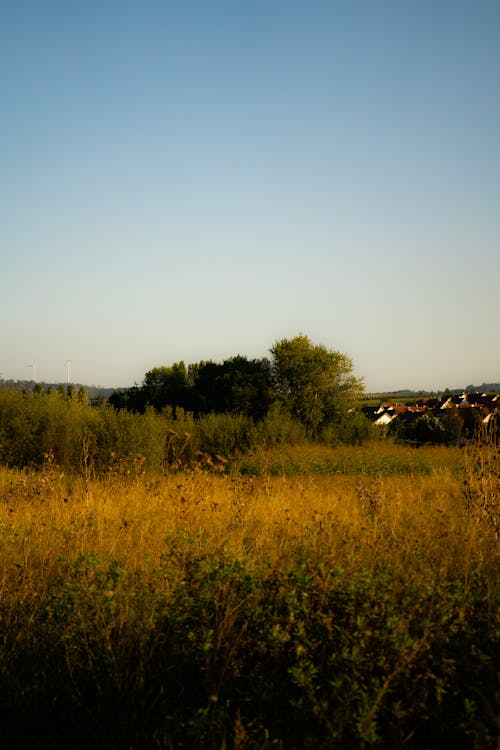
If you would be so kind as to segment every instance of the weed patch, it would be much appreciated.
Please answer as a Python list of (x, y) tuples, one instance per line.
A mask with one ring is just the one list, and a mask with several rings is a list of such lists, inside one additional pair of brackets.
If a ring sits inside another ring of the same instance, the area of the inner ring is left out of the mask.
[[(487, 456), (462, 459), (463, 453), (432, 448), (412, 452), (400, 446), (374, 447), (372, 455), (361, 446), (332, 454), (343, 472), (322, 470), (333, 451), (307, 453), (304, 447), (285, 454), (309, 472), (292, 474), (216, 472), (194, 468), (155, 479), (140, 471), (118, 469), (101, 480), (93, 476), (70, 479), (49, 463), (41, 472), (0, 471), (0, 638), (0, 720), (7, 745), (30, 748), (204, 748), (339, 748), (494, 748), (498, 742), (499, 554), (494, 526), (484, 508), (483, 474), (492, 482), (494, 466)], [(284, 452), (256, 456), (262, 469), (286, 458)]]

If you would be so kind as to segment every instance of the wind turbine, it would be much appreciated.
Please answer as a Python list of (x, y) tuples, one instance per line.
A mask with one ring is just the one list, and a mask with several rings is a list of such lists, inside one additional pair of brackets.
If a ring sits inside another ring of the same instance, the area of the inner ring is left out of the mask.
[(66, 360), (66, 377), (67, 383), (69, 386), (70, 382), (70, 370), (71, 360)]
[(33, 381), (36, 382), (37, 378), (37, 365), (35, 364), (28, 364), (27, 367), (29, 367), (33, 369)]

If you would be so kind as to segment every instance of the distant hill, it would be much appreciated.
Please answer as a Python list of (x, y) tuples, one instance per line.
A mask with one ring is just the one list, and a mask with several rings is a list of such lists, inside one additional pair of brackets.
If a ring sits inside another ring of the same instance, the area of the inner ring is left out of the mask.
[[(432, 391), (404, 389), (363, 394), (362, 399), (379, 398), (384, 398), (402, 399), (417, 398), (427, 396), (433, 396), (444, 393), (460, 394), (465, 391), (470, 392), (500, 392), (500, 382), (494, 383), (483, 383), (480, 385), (469, 385), (459, 388), (450, 389), (446, 388)], [(13, 388), (21, 390), (33, 390), (37, 384), (45, 391), (50, 388), (53, 390), (61, 386), (66, 389), (68, 383), (48, 383), (44, 382), (36, 383), (32, 380), (0, 380), (0, 387)], [(87, 392), (89, 400), (102, 399), (108, 399), (114, 392), (118, 391), (122, 392), (126, 390), (125, 388), (104, 388), (96, 385), (89, 386), (78, 383), (70, 384), (76, 389), (83, 387)]]
[[(0, 380), (0, 387), (11, 388), (19, 390), (32, 391), (37, 384), (46, 392), (49, 388), (54, 390), (61, 386), (66, 390), (67, 382), (56, 383), (36, 382), (32, 380)], [(71, 383), (72, 387), (77, 390), (82, 386), (86, 391), (89, 399), (105, 398), (106, 399), (117, 390), (122, 390), (124, 389), (106, 388), (94, 385), (90, 386), (78, 383)]]
[(470, 385), (466, 386), (463, 390), (467, 391), (496, 392), (500, 392), (500, 383), (483, 383), (484, 384), (478, 386)]
[(485, 392), (490, 393), (495, 392), (500, 392), (500, 383), (483, 383), (480, 385), (468, 385), (463, 387), (451, 389), (447, 388), (432, 391), (404, 389), (398, 390), (364, 394), (364, 398), (390, 397), (394, 399), (400, 399), (417, 398), (427, 396), (433, 396), (444, 393), (456, 394), (460, 394), (464, 392)]

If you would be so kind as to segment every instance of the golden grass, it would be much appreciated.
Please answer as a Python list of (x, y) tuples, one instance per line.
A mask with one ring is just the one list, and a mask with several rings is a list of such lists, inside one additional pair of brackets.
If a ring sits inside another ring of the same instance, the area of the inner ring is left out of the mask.
[(68, 479), (52, 467), (37, 474), (3, 469), (0, 474), (0, 513), (1, 557), (4, 586), (15, 568), (36, 576), (38, 589), (46, 575), (50, 578), (61, 559), (71, 561), (91, 550), (103, 558), (123, 563), (129, 569), (146, 571), (155, 568), (162, 555), (168, 555), (170, 538), (181, 531), (202, 548), (228, 553), (255, 566), (290, 567), (301, 547), (326, 565), (369, 572), (380, 566), (390, 565), (396, 574), (408, 579), (424, 568), (433, 570), (441, 576), (468, 577), (471, 565), (481, 561), (490, 565), (498, 562), (493, 539), (466, 509), (461, 479), (446, 470), (436, 475), (379, 476), (330, 474), (287, 477), (252, 477), (216, 475), (196, 470), (159, 479), (110, 477), (103, 480)]
[[(51, 465), (37, 473), (0, 469), (0, 619), (4, 647), (0, 661), (5, 717), (15, 738), (35, 709), (41, 717), (63, 705), (68, 716), (66, 731), (83, 719), (93, 747), (105, 728), (108, 734), (101, 747), (172, 747), (176, 746), (266, 748), (267, 737), (292, 737), (290, 699), (299, 700), (300, 718), (307, 723), (302, 746), (337, 747), (401, 747), (442, 746), (408, 741), (423, 728), (421, 716), (431, 710), (432, 730), (438, 738), (463, 720), (463, 733), (473, 732), (479, 748), (489, 746), (497, 726), (493, 701), (495, 673), (492, 654), (498, 641), (498, 525), (491, 521), (498, 510), (497, 454), (463, 454), (463, 472), (456, 470), (457, 452), (416, 452), (375, 446), (373, 454), (342, 451), (352, 473), (247, 476), (211, 473), (197, 469), (160, 478), (111, 474), (106, 479), (68, 478)], [(436, 691), (449, 696), (442, 706)], [(424, 464), (435, 456), (433, 472)], [(466, 700), (472, 716), (463, 718)]]

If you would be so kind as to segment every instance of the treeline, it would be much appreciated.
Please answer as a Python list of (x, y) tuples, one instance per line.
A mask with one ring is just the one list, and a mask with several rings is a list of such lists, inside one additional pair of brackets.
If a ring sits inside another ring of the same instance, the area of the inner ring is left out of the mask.
[(354, 398), (363, 390), (362, 381), (354, 376), (352, 360), (344, 354), (312, 343), (307, 336), (300, 336), (275, 342), (270, 350), (271, 358), (249, 359), (240, 355), (227, 359), (222, 364), (209, 361), (186, 365), (182, 361), (169, 366), (157, 367), (146, 373), (142, 385), (115, 394), (109, 399), (112, 406), (140, 412), (151, 406), (160, 411), (167, 406), (184, 409), (197, 416), (211, 413), (242, 414), (256, 420), (263, 419), (273, 405), (279, 404), (290, 416), (301, 423), (310, 437), (319, 437), (325, 427), (335, 426), (352, 406)]
[(346, 355), (313, 344), (305, 335), (276, 342), (271, 350), (271, 359), (250, 360), (240, 355), (220, 363), (206, 362), (185, 366), (183, 362), (155, 368), (146, 374), (142, 385), (115, 394), (98, 408), (89, 406), (83, 390), (70, 387), (45, 393), (41, 387), (29, 392), (6, 389), (0, 390), (0, 463), (10, 466), (38, 466), (50, 456), (65, 470), (100, 473), (132, 459), (154, 472), (192, 463), (201, 457), (226, 462), (237, 454), (254, 449), (311, 440), (333, 444), (339, 442), (359, 443), (371, 434), (371, 424), (352, 404), (363, 385), (352, 373), (352, 362)]
[(274, 387), (270, 361), (266, 359), (250, 359), (239, 355), (219, 363), (204, 361), (186, 366), (183, 361), (167, 366), (156, 367), (146, 373), (142, 385), (113, 393), (108, 400), (115, 407), (143, 413), (149, 405), (159, 412), (168, 406), (176, 409), (180, 408), (196, 416), (212, 413), (239, 413), (260, 421), (267, 413), (272, 403), (278, 399)]
[[(160, 412), (148, 405), (143, 414), (115, 408), (105, 403), (98, 408), (93, 407), (75, 393), (68, 395), (60, 390), (48, 393), (2, 389), (0, 393), (0, 464), (11, 467), (40, 467), (51, 460), (65, 472), (99, 476), (111, 471), (130, 474), (140, 471), (156, 474), (198, 464), (229, 471), (233, 457), (263, 448), (302, 443), (309, 439), (305, 427), (288, 413), (277, 401), (261, 420), (256, 420), (244, 414), (213, 413), (196, 416), (180, 407), (176, 409), (167, 406)], [(360, 413), (349, 413), (338, 423), (334, 434), (327, 429), (320, 440), (359, 443), (371, 434), (371, 425)]]

